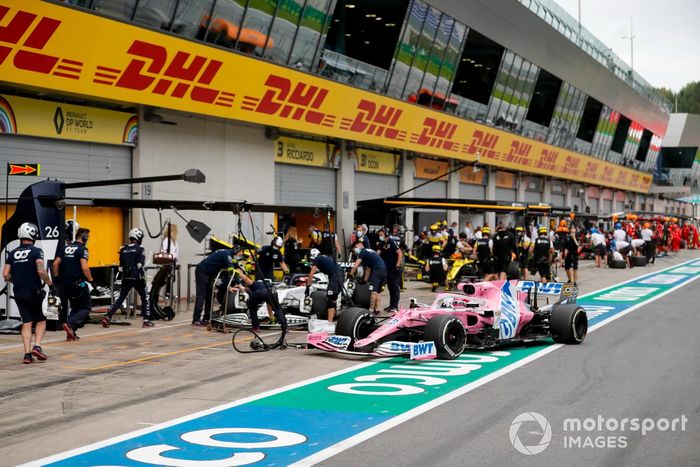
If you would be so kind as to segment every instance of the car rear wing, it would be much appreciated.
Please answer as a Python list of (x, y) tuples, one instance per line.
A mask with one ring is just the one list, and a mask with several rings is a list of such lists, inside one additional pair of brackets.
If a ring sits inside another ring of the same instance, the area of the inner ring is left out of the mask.
[(570, 283), (553, 282), (543, 283), (535, 281), (518, 281), (517, 288), (519, 292), (527, 294), (527, 301), (534, 310), (538, 309), (542, 305), (549, 305), (575, 303), (578, 295), (578, 287)]

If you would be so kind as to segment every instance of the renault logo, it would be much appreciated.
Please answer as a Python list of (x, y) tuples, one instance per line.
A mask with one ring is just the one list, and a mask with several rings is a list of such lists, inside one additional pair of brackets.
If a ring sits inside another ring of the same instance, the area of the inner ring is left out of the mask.
[(60, 106), (58, 108), (57, 106), (54, 116), (54, 124), (56, 131), (56, 132), (59, 136), (62, 132), (62, 131), (64, 124), (64, 119), (62, 110)]

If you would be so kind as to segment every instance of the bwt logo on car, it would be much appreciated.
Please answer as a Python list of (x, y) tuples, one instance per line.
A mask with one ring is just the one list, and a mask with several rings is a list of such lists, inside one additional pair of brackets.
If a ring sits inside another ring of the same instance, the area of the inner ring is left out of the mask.
[(512, 291), (511, 286), (509, 281), (505, 281), (501, 291), (501, 315), (499, 321), (499, 327), (502, 339), (506, 339), (513, 338), (517, 330), (519, 319), (519, 315), (516, 301)]
[(344, 336), (332, 335), (334, 336), (329, 336), (326, 341), (328, 343), (335, 346), (341, 347), (345, 347), (350, 343), (351, 339), (350, 337)]

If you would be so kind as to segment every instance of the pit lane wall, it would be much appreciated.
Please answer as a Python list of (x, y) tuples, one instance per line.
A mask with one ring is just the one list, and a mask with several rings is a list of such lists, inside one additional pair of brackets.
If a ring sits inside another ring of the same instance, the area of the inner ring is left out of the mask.
[[(642, 193), (648, 192), (652, 180), (650, 175), (421, 107), (382, 96), (242, 55), (158, 33), (76, 10), (36, 0), (1, 0), (0, 5), (0, 23), (5, 28), (0, 37), (0, 80), (16, 86), (28, 86), (112, 101), (139, 104), (276, 127), (465, 161), (474, 161), (479, 153), (482, 162), (496, 167), (544, 175)], [(89, 47), (79, 45), (86, 32), (90, 32)]]

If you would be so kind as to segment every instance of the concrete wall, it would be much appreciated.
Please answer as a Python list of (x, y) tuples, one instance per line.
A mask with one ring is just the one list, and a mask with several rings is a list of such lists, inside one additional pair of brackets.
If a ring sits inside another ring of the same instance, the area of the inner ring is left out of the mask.
[[(274, 150), (273, 141), (266, 139), (261, 126), (246, 126), (231, 122), (159, 111), (165, 120), (177, 123), (172, 125), (140, 120), (139, 143), (134, 152), (134, 176), (145, 176), (180, 173), (190, 168), (198, 168), (208, 177), (205, 184), (192, 184), (181, 181), (153, 183), (153, 199), (176, 199), (226, 201), (245, 200), (251, 202), (274, 203)], [(211, 233), (225, 240), (236, 230), (236, 218), (232, 213), (220, 212), (190, 211), (181, 213), (185, 216), (205, 223), (212, 229)], [(163, 219), (170, 217), (180, 228), (179, 244), (184, 294), (186, 263), (199, 263), (205, 245), (195, 243), (184, 229), (185, 223), (171, 211), (163, 211)], [(262, 232), (268, 229), (273, 220), (271, 215), (258, 215), (257, 219), (258, 227)], [(158, 213), (152, 210), (145, 210), (146, 218), (152, 230), (158, 228)], [(148, 252), (158, 249), (158, 241), (148, 239), (143, 243)], [(134, 211), (131, 224), (144, 228), (140, 212)], [(140, 199), (142, 187), (134, 186), (135, 197)], [(250, 222), (246, 219), (243, 224), (248, 236)], [(256, 240), (260, 241), (260, 232), (256, 230)]]

